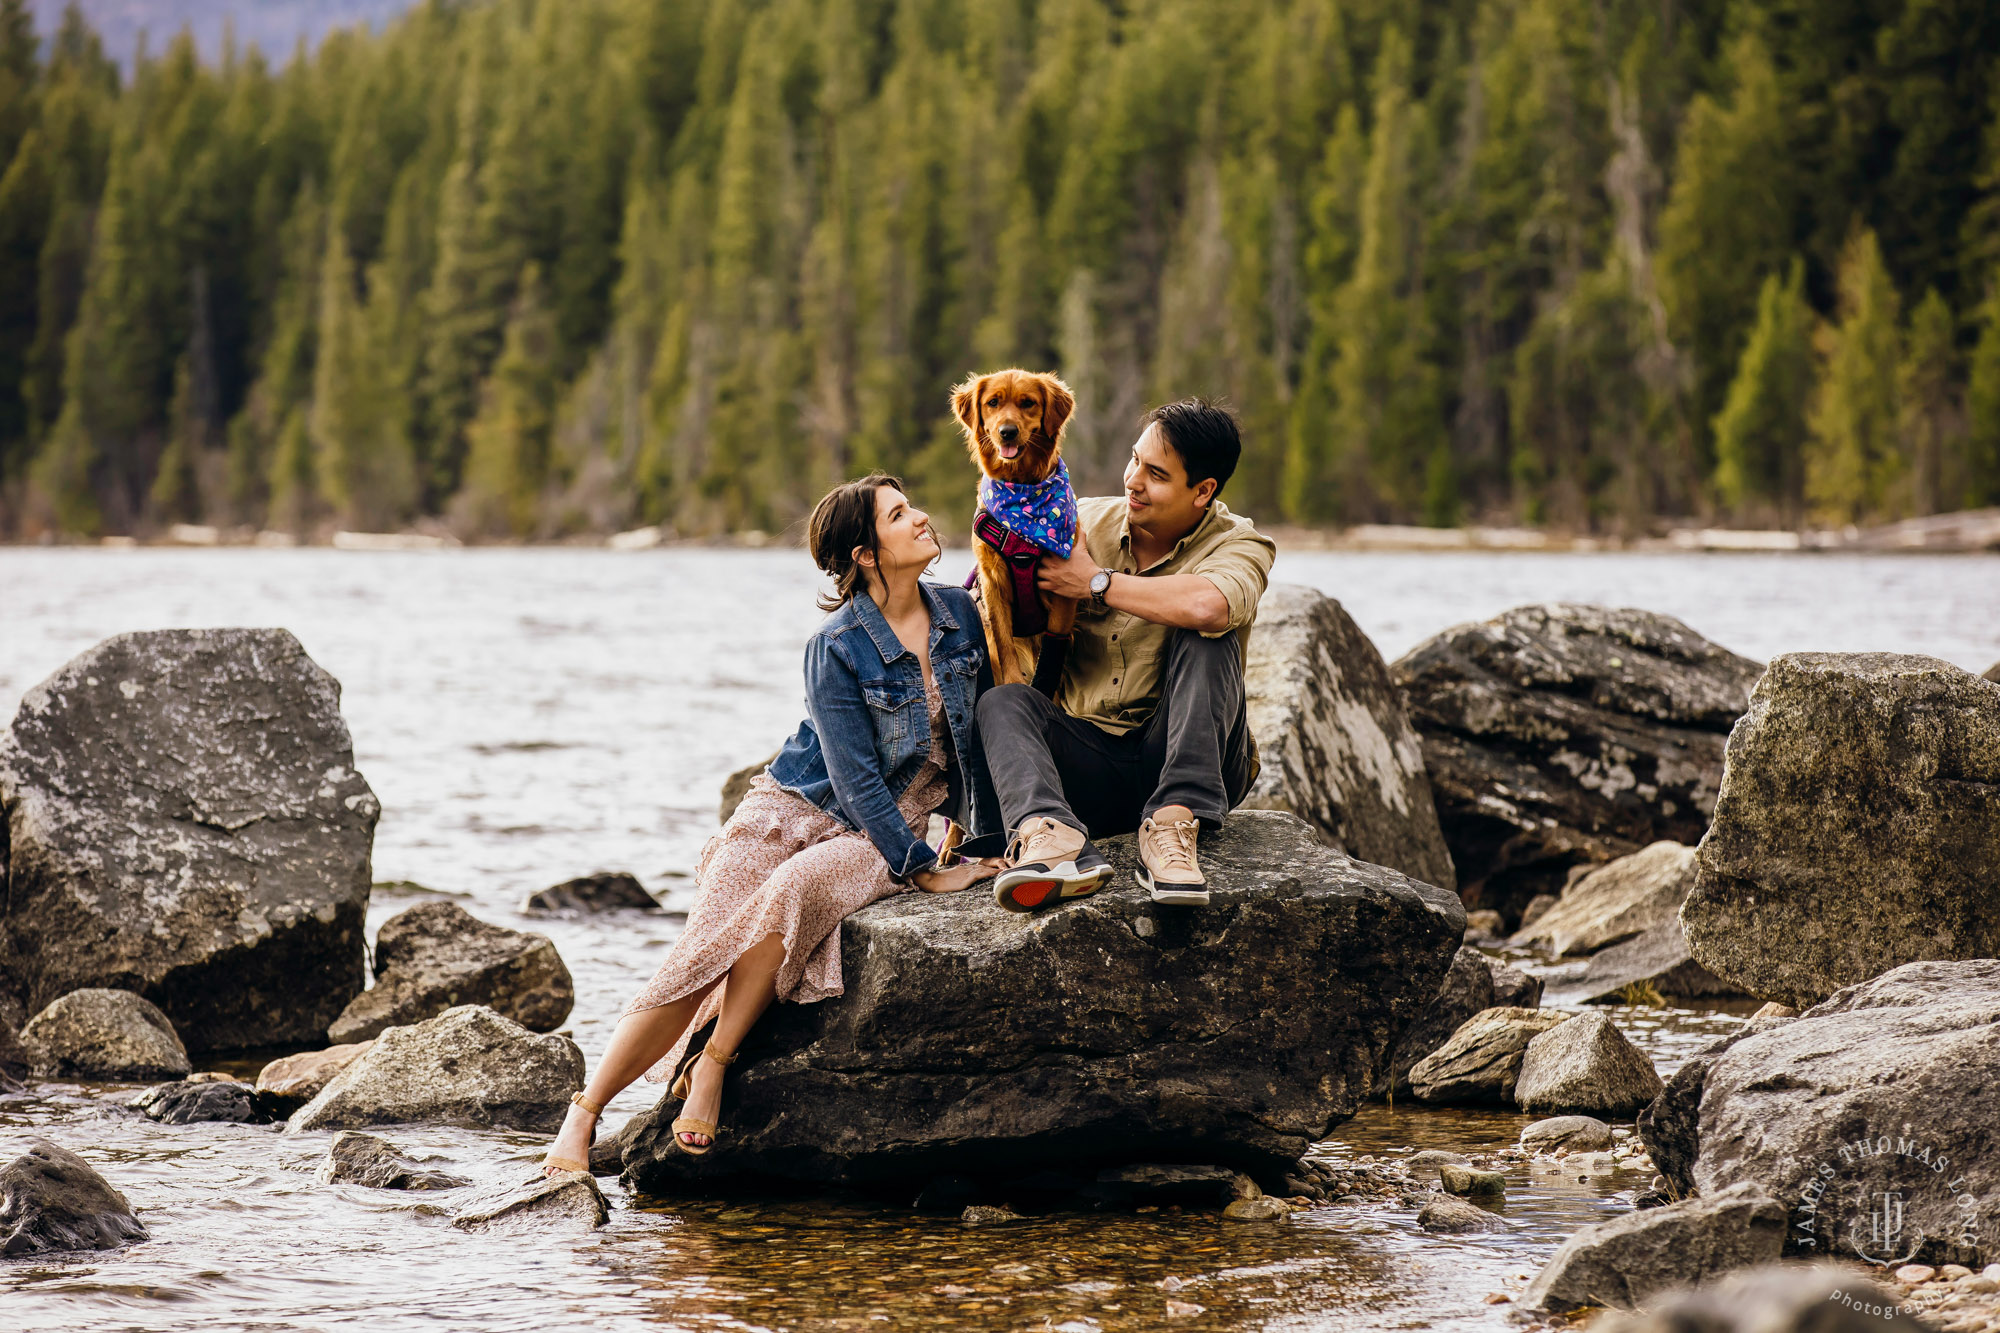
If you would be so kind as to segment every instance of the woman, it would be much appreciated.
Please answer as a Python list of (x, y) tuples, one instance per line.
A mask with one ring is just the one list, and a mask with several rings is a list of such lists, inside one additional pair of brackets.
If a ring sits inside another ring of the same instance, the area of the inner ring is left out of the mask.
[[(809, 545), (815, 562), (836, 584), (819, 605), (831, 613), (808, 642), (805, 659), (808, 717), (752, 787), (720, 833), (705, 846), (697, 868), (698, 900), (685, 929), (652, 981), (629, 1003), (587, 1088), (578, 1094), (545, 1161), (545, 1173), (584, 1169), (602, 1106), (643, 1073), (657, 1081), (675, 1074), (671, 1093), (686, 1100), (672, 1137), (685, 1152), (706, 1153), (715, 1140), (724, 1074), (745, 1036), (774, 997), (805, 1004), (841, 993), (839, 926), (846, 914), (912, 886), (931, 892), (957, 892), (997, 872), (998, 862), (979, 860), (945, 866), (923, 838), (931, 813), (943, 811), (981, 843), (996, 844), (1000, 818), (974, 730), (974, 700), (991, 681), (977, 612), (968, 593), (920, 580), (941, 551), (924, 513), (910, 505), (898, 480), (878, 474), (839, 486), (820, 501), (809, 520)], [(686, 1055), (690, 1036), (715, 1019), (704, 1047)]]

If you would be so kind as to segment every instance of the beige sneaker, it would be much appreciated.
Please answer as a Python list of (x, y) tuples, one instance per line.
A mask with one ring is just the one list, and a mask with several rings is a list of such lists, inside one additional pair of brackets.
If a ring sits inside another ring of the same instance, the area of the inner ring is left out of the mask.
[(1150, 818), (1143, 821), (1138, 834), (1138, 845), (1141, 865), (1136, 874), (1139, 883), (1148, 890), (1154, 902), (1166, 905), (1207, 905), (1211, 899), (1197, 861), (1196, 847), (1199, 825), (1197, 820), (1190, 818), (1186, 820), (1158, 822)]
[(1024, 820), (1017, 831), (1009, 868), (995, 879), (995, 899), (1001, 907), (1013, 912), (1032, 912), (1057, 903), (1097, 892), (1112, 875), (1111, 865), (1092, 847), (1084, 833), (1045, 816)]

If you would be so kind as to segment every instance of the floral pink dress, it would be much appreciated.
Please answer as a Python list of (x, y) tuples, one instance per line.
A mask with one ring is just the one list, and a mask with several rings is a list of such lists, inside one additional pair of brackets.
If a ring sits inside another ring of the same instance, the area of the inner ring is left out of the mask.
[[(654, 977), (625, 1007), (626, 1014), (671, 1003), (721, 979), (748, 948), (775, 932), (783, 938), (786, 953), (776, 978), (777, 999), (807, 1004), (843, 993), (839, 926), (844, 918), (865, 905), (906, 890), (891, 880), (887, 863), (867, 836), (778, 785), (765, 772), (754, 777), (749, 792), (720, 832), (706, 843), (697, 866), (698, 899), (685, 928)], [(947, 799), (950, 744), (942, 697), (932, 681), (925, 682), (932, 744), (927, 760), (897, 805), (921, 838), (931, 815)], [(693, 1036), (720, 1011), (727, 980), (707, 994), (696, 1016), (672, 1050), (645, 1074), (649, 1081), (670, 1079)]]

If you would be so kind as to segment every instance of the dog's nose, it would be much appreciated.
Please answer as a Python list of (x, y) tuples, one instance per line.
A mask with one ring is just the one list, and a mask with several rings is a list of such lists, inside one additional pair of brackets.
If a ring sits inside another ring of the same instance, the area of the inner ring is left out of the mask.
[(1012, 441), (1019, 433), (1019, 427), (1011, 423), (1000, 426), (998, 432), (1000, 438), (1004, 441)]

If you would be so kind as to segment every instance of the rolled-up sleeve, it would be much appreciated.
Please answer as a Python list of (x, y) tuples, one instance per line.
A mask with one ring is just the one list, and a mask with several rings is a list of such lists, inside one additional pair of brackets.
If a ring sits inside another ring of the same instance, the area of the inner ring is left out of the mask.
[(1223, 594), (1228, 606), (1228, 624), (1222, 629), (1202, 632), (1204, 637), (1215, 638), (1240, 631), (1254, 621), (1259, 602), (1266, 588), (1276, 549), (1272, 541), (1252, 529), (1235, 534), (1202, 556), (1186, 571), (1206, 578)]

